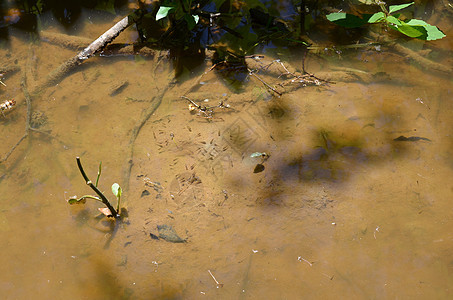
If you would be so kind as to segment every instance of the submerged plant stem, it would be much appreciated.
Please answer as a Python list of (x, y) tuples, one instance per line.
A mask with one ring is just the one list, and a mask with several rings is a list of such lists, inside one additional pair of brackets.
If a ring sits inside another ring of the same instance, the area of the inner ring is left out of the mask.
[(83, 177), (86, 182), (86, 184), (90, 186), (100, 198), (102, 200), (103, 204), (107, 206), (111, 213), (114, 218), (118, 218), (120, 217), (117, 211), (113, 207), (108, 200), (100, 190), (90, 181), (85, 172), (83, 168), (79, 157), (76, 157), (78, 167)]

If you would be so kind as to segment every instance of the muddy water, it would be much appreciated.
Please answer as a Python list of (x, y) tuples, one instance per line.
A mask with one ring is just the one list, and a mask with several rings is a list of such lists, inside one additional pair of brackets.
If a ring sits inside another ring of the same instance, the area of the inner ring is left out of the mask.
[[(354, 82), (304, 87), (274, 98), (260, 82), (251, 77), (238, 93), (216, 72), (203, 73), (209, 65), (194, 71), (193, 77), (174, 82), (172, 66), (165, 56), (143, 59), (127, 57), (113, 58), (93, 58), (57, 85), (32, 98), (35, 126), (48, 133), (32, 132), (0, 166), (1, 190), (0, 229), (1, 233), (0, 290), (5, 299), (55, 298), (214, 299), (383, 298), (451, 298), (453, 258), (453, 212), (451, 208), (453, 165), (451, 158), (453, 114), (450, 77), (424, 70), (389, 52), (361, 51), (359, 57), (331, 57), (328, 62), (316, 56), (308, 57), (310, 71), (330, 71), (337, 67), (356, 68), (370, 73), (385, 72), (389, 79), (366, 83)], [(4, 156), (24, 133), (27, 109), (20, 84), (26, 74), (27, 89), (31, 90), (52, 70), (77, 52), (44, 43), (30, 45), (14, 35), (9, 49), (0, 50), (7, 63), (19, 65), (22, 70), (4, 79), (8, 87), (2, 89), (1, 99), (17, 98), (17, 108), (1, 120), (0, 153)], [(99, 186), (114, 203), (110, 187), (115, 181), (124, 187), (123, 204), (129, 216), (117, 224), (105, 218), (97, 218), (97, 203), (69, 207), (67, 200), (70, 196), (90, 194), (76, 166), (75, 156), (80, 156), (90, 179), (95, 180), (98, 164), (102, 160), (102, 174)], [(204, 106), (215, 106), (223, 99), (231, 108), (216, 108), (213, 113), (191, 113), (183, 95)], [(159, 238), (158, 225), (170, 225), (184, 242), (175, 244)], [(81, 35), (92, 39), (111, 25), (85, 28)], [(144, 122), (136, 139), (130, 139), (156, 101), (161, 101), (159, 108)], [(250, 157), (253, 152), (265, 152), (269, 157), (265, 160)], [(125, 80), (129, 83), (115, 94), (111, 91)], [(132, 28), (120, 37), (125, 40), (134, 35)], [(399, 136), (424, 138), (398, 142)], [(450, 52), (448, 41), (437, 44)], [(452, 63), (445, 57), (441, 63)]]

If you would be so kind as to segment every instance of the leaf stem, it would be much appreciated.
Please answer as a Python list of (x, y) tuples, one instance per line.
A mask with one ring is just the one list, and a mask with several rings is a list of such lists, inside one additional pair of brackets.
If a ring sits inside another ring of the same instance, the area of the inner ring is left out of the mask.
[(121, 194), (119, 194), (117, 198), (117, 212), (121, 211), (120, 210), (120, 206)]
[(98, 173), (95, 186), (97, 187), (98, 185), (99, 179), (101, 174), (102, 162), (100, 162), (99, 166)]

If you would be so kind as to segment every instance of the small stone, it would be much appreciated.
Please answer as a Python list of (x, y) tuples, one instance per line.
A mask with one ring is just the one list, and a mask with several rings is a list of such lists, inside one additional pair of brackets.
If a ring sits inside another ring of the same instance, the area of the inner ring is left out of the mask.
[(187, 241), (181, 238), (180, 238), (172, 227), (173, 226), (165, 225), (157, 225), (158, 233), (159, 233), (159, 237), (169, 242), (176, 243), (183, 243)]
[(143, 190), (141, 194), (141, 198), (142, 197), (150, 195), (150, 192), (148, 190)]
[(129, 83), (127, 80), (119, 80), (121, 81), (114, 82), (111, 86), (109, 90), (109, 96), (114, 96), (120, 93), (126, 88)]

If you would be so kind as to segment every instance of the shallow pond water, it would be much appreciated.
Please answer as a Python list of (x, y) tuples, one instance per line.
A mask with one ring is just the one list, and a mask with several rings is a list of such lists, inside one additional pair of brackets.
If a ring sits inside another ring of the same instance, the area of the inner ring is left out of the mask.
[[(451, 76), (426, 70), (390, 51), (358, 50), (355, 56), (307, 56), (306, 67), (314, 74), (348, 68), (380, 75), (366, 82), (337, 82), (326, 85), (301, 87), (276, 98), (252, 75), (237, 92), (207, 64), (194, 71), (193, 77), (175, 81), (172, 66), (165, 53), (156, 53), (154, 57), (94, 57), (57, 84), (32, 97), (33, 127), (47, 133), (32, 131), (0, 166), (0, 225), (2, 254), (0, 258), (0, 291), (4, 299), (57, 298), (82, 299), (116, 298), (127, 299), (215, 299), (386, 298), (444, 299), (452, 297), (453, 273), (452, 144), (453, 112)], [(19, 66), (21, 70), (3, 79), (1, 99), (17, 99), (17, 107), (1, 119), (0, 152), (3, 158), (24, 134), (27, 106), (21, 86), (25, 74), (28, 90), (33, 91), (46, 75), (78, 51), (43, 42), (30, 44), (17, 32), (11, 38), (9, 47), (0, 50), (5, 64)], [(98, 217), (98, 202), (69, 206), (67, 200), (74, 195), (92, 194), (75, 165), (79, 155), (90, 179), (94, 180), (101, 160), (102, 170), (99, 186), (111, 200), (110, 184), (117, 182), (124, 188), (123, 203), (129, 215), (121, 223)], [(440, 54), (436, 60), (445, 65), (452, 65), (450, 38), (435, 44)], [(83, 27), (79, 35), (93, 40), (111, 26), (112, 22)], [(185, 96), (204, 106), (214, 106), (223, 100), (230, 108), (215, 108), (213, 114), (189, 110), (189, 101), (180, 96)], [(184, 242), (172, 243), (159, 237), (158, 226), (170, 226)], [(117, 38), (124, 41), (134, 40), (134, 29), (128, 29)], [(442, 28), (448, 37), (453, 36), (452, 25), (445, 21)], [(266, 157), (250, 157), (255, 152), (266, 153)], [(297, 60), (284, 63), (298, 67)]]

